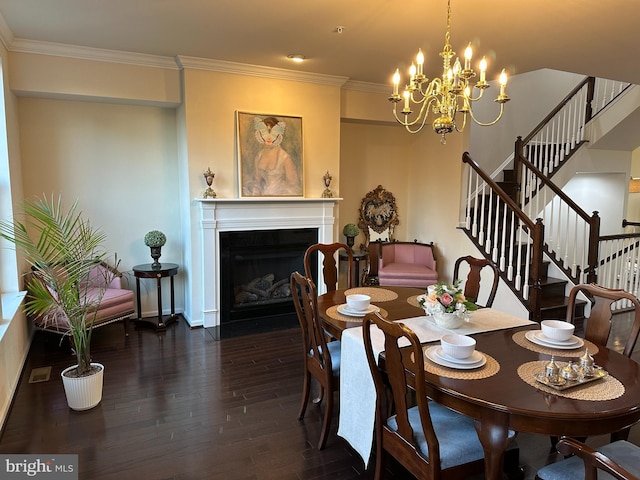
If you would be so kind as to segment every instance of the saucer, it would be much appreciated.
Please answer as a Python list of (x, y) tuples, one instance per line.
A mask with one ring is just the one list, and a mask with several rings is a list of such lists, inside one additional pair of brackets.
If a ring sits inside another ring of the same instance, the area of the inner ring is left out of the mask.
[(369, 313), (376, 312), (380, 310), (377, 306), (373, 305), (369, 305), (367, 309), (363, 311), (355, 311), (350, 309), (347, 304), (342, 304), (337, 307), (337, 312), (344, 315), (358, 317), (362, 317)]
[(547, 337), (540, 338), (541, 331), (530, 330), (525, 333), (525, 338), (533, 343), (543, 347), (559, 349), (574, 349), (582, 347), (584, 344), (583, 340), (578, 337), (573, 336), (570, 342), (558, 343), (552, 343), (548, 341)]
[(535, 335), (538, 340), (545, 343), (554, 345), (565, 346), (575, 345), (580, 344), (580, 339), (577, 337), (572, 335), (570, 339), (565, 341), (555, 340), (557, 339), (552, 339), (544, 335), (543, 331), (537, 331)]
[(437, 364), (446, 367), (454, 369), (473, 369), (478, 368), (484, 365), (487, 361), (485, 356), (481, 353), (476, 351), (476, 352), (480, 357), (480, 359), (473, 363), (458, 363), (448, 360), (440, 356), (436, 353), (439, 348), (440, 350), (442, 346), (436, 345), (426, 349), (424, 352), (425, 357)]
[(434, 350), (434, 355), (443, 361), (462, 365), (471, 364), (477, 364), (483, 359), (483, 355), (479, 351), (475, 350), (472, 355), (466, 358), (462, 359), (455, 358), (445, 353), (441, 346)]

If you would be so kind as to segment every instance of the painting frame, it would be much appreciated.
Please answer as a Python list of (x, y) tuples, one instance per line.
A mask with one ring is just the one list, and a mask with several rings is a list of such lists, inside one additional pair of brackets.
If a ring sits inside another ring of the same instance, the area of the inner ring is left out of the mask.
[(257, 113), (236, 111), (236, 127), (239, 193), (239, 197), (304, 197), (302, 116)]

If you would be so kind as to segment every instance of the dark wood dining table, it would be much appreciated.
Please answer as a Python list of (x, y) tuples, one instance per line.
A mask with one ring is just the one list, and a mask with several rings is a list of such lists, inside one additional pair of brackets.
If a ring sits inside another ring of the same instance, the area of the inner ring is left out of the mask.
[[(348, 328), (359, 327), (362, 323), (362, 319), (357, 318), (349, 319), (348, 318), (340, 319), (326, 315), (326, 311), (332, 306), (344, 304), (346, 300), (345, 292), (349, 289), (340, 289), (318, 296), (318, 310), (326, 330), (334, 337), (338, 339), (341, 337), (342, 331)], [(382, 289), (392, 291), (398, 295), (396, 299), (389, 301), (380, 302), (375, 304), (385, 309), (387, 319), (396, 320), (424, 315), (424, 310), (416, 305), (407, 302), (408, 298), (425, 293), (424, 289), (412, 287), (394, 287), (386, 286)], [(376, 287), (360, 287), (362, 288), (351, 289), (352, 291), (365, 292), (370, 288)]]
[[(454, 378), (425, 371), (425, 379), (429, 397), (442, 404), (474, 419), (477, 432), (485, 453), (485, 479), (502, 479), (503, 456), (508, 444), (507, 434), (509, 429), (550, 436), (566, 435), (580, 437), (620, 432), (640, 421), (640, 365), (626, 356), (600, 345), (596, 346), (595, 362), (623, 385), (624, 393), (613, 399), (574, 399), (559, 394), (546, 392), (524, 381), (518, 373), (519, 366), (535, 361), (548, 362), (551, 358), (548, 353), (540, 353), (514, 342), (515, 334), (522, 330), (539, 329), (538, 324), (529, 326), (485, 332), (473, 335), (477, 342), (477, 350), (495, 359), (499, 367), (497, 372), (485, 378), (475, 379)], [(397, 299), (376, 304), (388, 311), (388, 318), (395, 321), (424, 314), (423, 310), (409, 305), (407, 299), (417, 289), (382, 287), (399, 293)], [(343, 329), (361, 326), (361, 319), (350, 322), (337, 321), (325, 314), (328, 307), (344, 302), (344, 290), (319, 296), (319, 313), (327, 330), (339, 338)], [(558, 361), (579, 360), (563, 350), (557, 350), (555, 357)], [(384, 369), (384, 351), (379, 365)], [(585, 385), (573, 388), (589, 388)]]

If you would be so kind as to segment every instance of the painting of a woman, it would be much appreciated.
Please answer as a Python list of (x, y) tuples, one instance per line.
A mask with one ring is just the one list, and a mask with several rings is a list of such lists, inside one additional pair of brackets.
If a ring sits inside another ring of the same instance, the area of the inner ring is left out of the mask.
[[(238, 113), (239, 147), (241, 166), (241, 191), (243, 196), (299, 196), (303, 194), (301, 170), (301, 119), (294, 117), (285, 117), (270, 115), (253, 115)], [(251, 129), (253, 134), (248, 135)]]

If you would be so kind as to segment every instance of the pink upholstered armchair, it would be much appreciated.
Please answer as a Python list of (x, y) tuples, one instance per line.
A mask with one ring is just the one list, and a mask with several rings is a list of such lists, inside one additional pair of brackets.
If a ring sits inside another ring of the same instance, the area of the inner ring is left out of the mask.
[(438, 277), (433, 243), (425, 244), (414, 242), (395, 242), (382, 244), (378, 270), (379, 285), (409, 286), (425, 288), (438, 282)]

